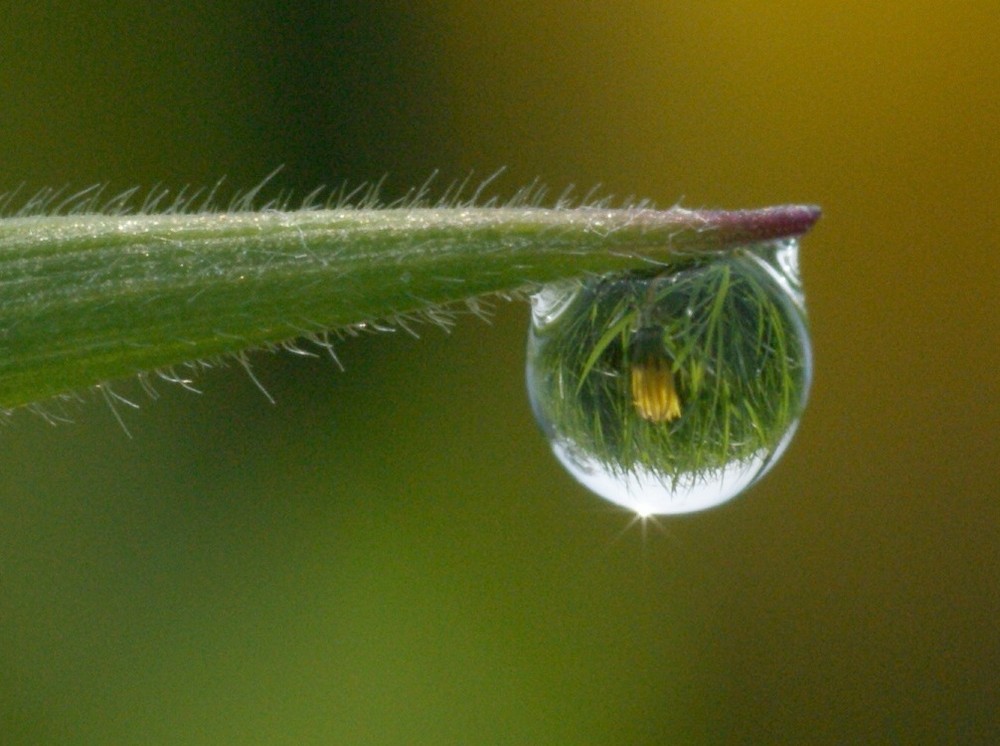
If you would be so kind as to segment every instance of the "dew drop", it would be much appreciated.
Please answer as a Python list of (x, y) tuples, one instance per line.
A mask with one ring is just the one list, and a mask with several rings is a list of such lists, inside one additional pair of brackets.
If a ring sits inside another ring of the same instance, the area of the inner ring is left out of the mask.
[(600, 496), (643, 515), (693, 512), (724, 503), (745, 490), (773, 466), (790, 441), (807, 398), (812, 366), (804, 303), (797, 268), (797, 245), (793, 240), (751, 246), (727, 254), (693, 257), (667, 270), (632, 271), (547, 285), (532, 297), (532, 318), (527, 357), (527, 385), (532, 408), (559, 461), (580, 482)]

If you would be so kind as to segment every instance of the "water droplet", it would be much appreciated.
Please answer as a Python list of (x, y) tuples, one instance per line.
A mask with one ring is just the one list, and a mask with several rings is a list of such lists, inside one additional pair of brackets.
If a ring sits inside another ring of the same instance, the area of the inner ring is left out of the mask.
[(797, 245), (793, 240), (752, 246), (729, 254), (695, 257), (668, 269), (636, 271), (558, 283), (544, 287), (532, 297), (532, 322), (528, 345), (527, 382), (533, 410), (558, 459), (577, 480), (601, 496), (643, 515), (691, 512), (727, 502), (760, 478), (778, 459), (792, 437), (807, 396), (811, 375), (811, 351), (797, 266)]

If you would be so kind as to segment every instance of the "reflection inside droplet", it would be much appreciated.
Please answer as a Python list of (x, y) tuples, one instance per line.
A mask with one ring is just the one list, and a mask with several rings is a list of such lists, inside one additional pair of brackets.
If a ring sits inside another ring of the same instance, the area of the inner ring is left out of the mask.
[(576, 479), (600, 496), (643, 515), (692, 512), (720, 504), (738, 495), (772, 467), (791, 439), (806, 398), (811, 375), (811, 358), (794, 241), (755, 246), (723, 255), (694, 258), (666, 272), (633, 272), (548, 285), (533, 297), (532, 325), (528, 348), (527, 379), (532, 408), (558, 459)]
[(637, 466), (628, 472), (615, 472), (593, 457), (577, 452), (571, 444), (558, 441), (552, 441), (553, 452), (569, 473), (590, 490), (610, 501), (629, 509), (641, 516), (689, 513), (713, 507), (734, 498), (766, 473), (777, 460), (794, 433), (794, 423), (779, 447), (770, 457), (763, 452), (745, 461), (735, 461), (717, 471), (702, 475), (692, 472), (684, 473), (668, 481), (664, 475), (653, 469)]

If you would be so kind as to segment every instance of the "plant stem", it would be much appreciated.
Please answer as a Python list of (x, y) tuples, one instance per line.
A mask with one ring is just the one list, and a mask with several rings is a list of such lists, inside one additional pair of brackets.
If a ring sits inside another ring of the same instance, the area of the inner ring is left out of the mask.
[(117, 378), (266, 345), (369, 321), (403, 319), (485, 294), (513, 292), (561, 278), (648, 266), (695, 252), (726, 250), (753, 242), (797, 236), (807, 231), (820, 215), (816, 207), (788, 206), (748, 212), (536, 207), (347, 209), (176, 214), (85, 214), (15, 217), (0, 220), (0, 408), (12, 408)]

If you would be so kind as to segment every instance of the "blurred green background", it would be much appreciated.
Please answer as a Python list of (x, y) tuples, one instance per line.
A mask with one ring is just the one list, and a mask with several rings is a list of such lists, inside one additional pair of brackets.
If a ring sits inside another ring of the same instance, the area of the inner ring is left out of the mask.
[(784, 461), (760, 484), (729, 506), (640, 529), (563, 474), (533, 423), (522, 386), (527, 306), (498, 303), (492, 326), (467, 318), (449, 335), (429, 326), (418, 341), (402, 333), (347, 340), (337, 348), (346, 373), (327, 361), (257, 354), (254, 371), (278, 402), (272, 407), (237, 365), (201, 377), (200, 397), (163, 384), (156, 402), (125, 385), (143, 409), (123, 412), (130, 440), (100, 398), (85, 394), (71, 424), (54, 427), (23, 411), (0, 430), (0, 743), (466, 743), (983, 742), (999, 736), (997, 667), (1000, 662), (1000, 502), (998, 498), (998, 204), (1000, 200), (1000, 14), (995, 3), (639, 2), (289, 2), (236, 0), (200, 4), (60, 1), (7, 6), (0, 48), (0, 189), (69, 185), (206, 185), (225, 174), (232, 189), (249, 187), (281, 163), (274, 191), (386, 178), (384, 194), (392, 198), (441, 168), (441, 183), (507, 166), (495, 189), (502, 195), (538, 176), (557, 193), (568, 184), (695, 207), (749, 207), (785, 202), (818, 202), (826, 216), (803, 246), (802, 264), (814, 332), (816, 375), (811, 405)]

